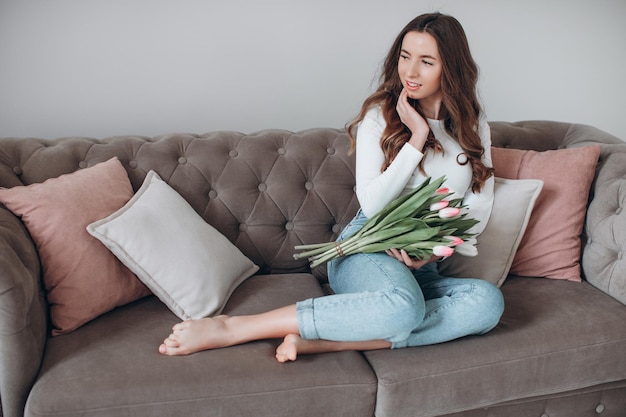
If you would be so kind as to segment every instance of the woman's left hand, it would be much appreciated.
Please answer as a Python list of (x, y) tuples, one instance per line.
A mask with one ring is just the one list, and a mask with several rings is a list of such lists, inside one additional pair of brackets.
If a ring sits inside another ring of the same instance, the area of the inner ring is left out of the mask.
[(433, 255), (428, 259), (420, 259), (411, 257), (405, 250), (399, 250), (394, 248), (386, 250), (386, 253), (391, 256), (402, 262), (411, 269), (418, 269), (430, 263), (433, 263), (443, 258), (438, 256)]

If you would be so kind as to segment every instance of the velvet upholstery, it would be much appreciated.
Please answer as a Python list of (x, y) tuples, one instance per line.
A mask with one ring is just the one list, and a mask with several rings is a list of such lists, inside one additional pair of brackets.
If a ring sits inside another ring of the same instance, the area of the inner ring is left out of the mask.
[(40, 281), (41, 266), (35, 247), (24, 225), (6, 209), (0, 209), (0, 370), (0, 399), (1, 403), (0, 416), (21, 416), (26, 398), (38, 372), (48, 332), (47, 327), (47, 305)]
[[(624, 247), (624, 158), (626, 146), (621, 140), (589, 126), (543, 121), (513, 123), (491, 122), (494, 146), (541, 150), (602, 144), (602, 152), (595, 182), (587, 219), (582, 258), (585, 283), (509, 276), (502, 287), (506, 306), (503, 320), (491, 333), (434, 346), (390, 351), (356, 352), (303, 356), (293, 363), (277, 364), (272, 357), (278, 341), (269, 340), (177, 358), (160, 356), (155, 349), (178, 319), (153, 295), (114, 310), (67, 334), (48, 339), (47, 308), (35, 246), (18, 218), (0, 206), (0, 398), (4, 417), (61, 416), (145, 416), (186, 415), (209, 416), (449, 416), (459, 417), (560, 415), (578, 417), (596, 415), (599, 406), (607, 416), (623, 415), (626, 395), (626, 317)], [(222, 233), (261, 268), (260, 273), (240, 284), (223, 310), (228, 314), (253, 313), (322, 294), (326, 268), (310, 271), (305, 260), (293, 260), (294, 245), (332, 240), (359, 208), (354, 193), (354, 156), (348, 154), (349, 142), (344, 130), (314, 129), (295, 133), (271, 129), (248, 135), (235, 132), (166, 135), (157, 137), (69, 138), (50, 140), (31, 138), (0, 138), (0, 187), (33, 184), (118, 156), (136, 191), (151, 168), (183, 196), (202, 217)]]
[[(52, 410), (63, 415), (116, 416), (189, 416), (216, 415), (253, 416), (257, 410), (263, 410), (264, 415), (297, 416), (301, 407), (317, 415), (333, 415), (340, 406), (341, 415), (352, 416), (372, 415), (375, 401), (376, 377), (358, 352), (345, 352), (312, 356), (285, 366), (273, 359), (278, 340), (259, 341), (231, 348), (199, 353), (188, 357), (167, 357), (157, 353), (157, 347), (179, 319), (153, 296), (114, 311), (63, 337), (51, 338), (39, 377), (27, 406), (27, 415), (33, 417), (49, 416)], [(323, 295), (317, 281), (309, 274), (284, 274), (280, 275), (259, 275), (244, 282), (230, 300), (223, 312), (229, 314), (250, 314), (292, 303), (302, 298)], [(93, 361), (107, 364), (94, 373)]]
[(604, 160), (593, 189), (594, 197), (589, 206), (585, 231), (587, 238), (583, 243), (584, 247), (582, 260), (583, 272), (589, 282), (626, 304), (626, 284), (625, 280), (626, 260), (626, 196), (626, 151), (620, 146), (614, 146), (615, 152), (608, 152), (609, 147), (604, 153)]

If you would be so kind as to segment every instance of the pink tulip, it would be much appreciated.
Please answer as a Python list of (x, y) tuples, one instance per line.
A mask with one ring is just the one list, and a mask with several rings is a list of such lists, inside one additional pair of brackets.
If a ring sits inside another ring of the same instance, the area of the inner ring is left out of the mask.
[(434, 203), (430, 205), (430, 210), (433, 211), (437, 211), (447, 207), (449, 205), (449, 201), (445, 200), (441, 200), (440, 202)]
[(438, 256), (446, 257), (450, 256), (454, 253), (454, 249), (450, 247), (444, 246), (437, 246), (433, 247), (433, 255)]
[(456, 236), (446, 236), (443, 238), (445, 238), (451, 241), (450, 243), (452, 246), (456, 246), (460, 245), (464, 242), (463, 239), (460, 238)]
[(436, 195), (445, 195), (449, 194), (449, 188), (445, 187), (442, 187), (438, 189), (433, 193)]
[(443, 219), (455, 217), (459, 215), (461, 211), (459, 208), (453, 207), (446, 207), (446, 208), (439, 210), (439, 217)]

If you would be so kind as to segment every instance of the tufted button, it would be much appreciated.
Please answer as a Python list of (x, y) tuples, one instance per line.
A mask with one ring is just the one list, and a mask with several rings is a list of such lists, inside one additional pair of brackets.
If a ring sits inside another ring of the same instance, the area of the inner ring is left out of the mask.
[(308, 181), (305, 184), (305, 189), (310, 191), (311, 190), (313, 189), (313, 183)]
[(187, 158), (182, 156), (178, 158), (178, 163), (181, 165), (183, 165), (187, 163)]
[(17, 175), (22, 175), (23, 173), (22, 168), (18, 166), (17, 166), (13, 168), (13, 172)]
[(277, 153), (280, 155), (285, 155), (286, 153), (286, 149), (282, 147), (281, 147), (277, 149)]
[(133, 160), (131, 160), (128, 165), (131, 169), (135, 169), (139, 166), (138, 165), (137, 161)]
[(258, 186), (258, 190), (261, 192), (265, 192), (267, 189), (267, 185), (264, 183), (260, 183)]
[(595, 408), (596, 413), (600, 414), (601, 413), (605, 410), (605, 408), (604, 404), (600, 403)]
[(549, 417), (549, 414), (548, 414), (544, 412), (545, 413), (542, 413), (541, 417)]
[(341, 226), (338, 224), (334, 224), (331, 229), (333, 233), (339, 233), (341, 230)]
[(208, 194), (208, 197), (211, 199), (215, 199), (217, 196), (217, 191), (215, 190), (210, 190)]
[(293, 223), (288, 221), (285, 225), (285, 229), (289, 231), (289, 230), (293, 230), (294, 226), (294, 224)]
[(88, 168), (87, 167), (88, 165), (86, 161), (80, 161), (78, 165), (80, 169)]
[(233, 158), (237, 157), (239, 155), (237, 150), (232, 150), (229, 152), (229, 156)]
[(241, 223), (239, 226), (239, 230), (240, 232), (244, 232), (246, 231), (248, 226), (244, 223)]
[(331, 147), (327, 148), (327, 153), (330, 155), (334, 155), (336, 151), (335, 148)]

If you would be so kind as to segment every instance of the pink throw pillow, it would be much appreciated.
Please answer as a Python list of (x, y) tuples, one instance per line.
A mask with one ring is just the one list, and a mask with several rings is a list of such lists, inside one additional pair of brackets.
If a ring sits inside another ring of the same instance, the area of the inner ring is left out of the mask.
[(21, 217), (36, 244), (41, 261), (53, 328), (52, 336), (58, 335), (72, 331), (92, 319), (118, 306), (126, 304), (149, 294), (149, 290), (103, 245), (86, 231), (87, 225), (111, 214), (123, 206), (134, 194), (125, 169), (116, 157), (103, 163), (36, 184), (0, 190), (0, 201), (16, 215)]
[(593, 180), (600, 152), (600, 146), (590, 146), (540, 152), (492, 147), (492, 158), (496, 176), (511, 179), (541, 179), (544, 183), (543, 189), (536, 202), (525, 233), (513, 261), (510, 272), (517, 275), (567, 280), (581, 282), (580, 258), (581, 252), (581, 239), (591, 184)]

